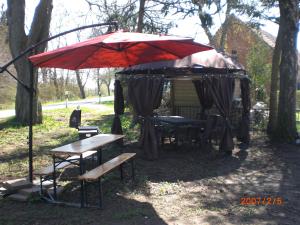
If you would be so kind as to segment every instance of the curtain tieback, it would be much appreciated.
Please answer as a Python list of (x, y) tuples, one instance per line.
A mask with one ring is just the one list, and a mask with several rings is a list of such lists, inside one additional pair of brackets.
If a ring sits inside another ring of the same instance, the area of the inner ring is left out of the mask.
[(147, 121), (148, 121), (152, 122), (153, 120), (153, 116), (143, 116), (139, 115), (138, 117), (140, 122), (145, 123)]
[(231, 123), (228, 117), (225, 118), (225, 124), (227, 128), (228, 126), (228, 128), (232, 129)]

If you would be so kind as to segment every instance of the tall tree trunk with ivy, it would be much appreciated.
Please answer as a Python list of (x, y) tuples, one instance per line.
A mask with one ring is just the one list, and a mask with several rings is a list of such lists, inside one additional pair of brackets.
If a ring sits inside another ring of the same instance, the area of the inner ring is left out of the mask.
[(270, 108), (268, 126), (267, 131), (269, 135), (273, 138), (275, 138), (271, 136), (274, 135), (275, 130), (276, 128), (278, 113), (278, 94), (279, 72), (280, 68), (281, 50), (281, 46), (282, 26), (279, 26), (278, 34), (277, 37), (274, 50), (273, 53), (272, 63), (271, 84), (270, 91), (270, 95), (269, 110)]
[[(7, 0), (7, 16), (9, 31), (9, 44), (12, 56), (15, 57), (27, 48), (48, 37), (50, 25), (52, 9), (52, 0), (41, 0), (36, 8), (30, 30), (27, 36), (24, 29), (25, 23), (25, 0)], [(15, 106), (16, 114), (16, 120), (25, 125), (29, 124), (29, 93), (23, 86), (18, 83), (17, 86), (16, 102)], [(30, 63), (26, 57), (23, 57), (14, 63), (18, 77), (23, 83), (29, 86), (30, 82)], [(42, 123), (41, 107), (38, 107), (38, 103), (37, 86), (38, 82), (37, 69), (34, 69), (34, 89), (36, 90), (33, 101), (33, 123)], [(35, 53), (43, 52), (46, 46), (46, 42), (35, 49)]]
[(299, 14), (299, 0), (279, 0), (280, 16), (280, 23), (282, 35), (281, 37), (282, 45), (282, 51), (280, 67), (280, 91), (279, 95), (278, 116), (276, 131), (277, 140), (284, 142), (289, 142), (294, 141), (297, 132), (296, 127), (296, 120), (295, 116), (296, 108), (296, 79), (298, 70), (297, 49), (296, 47), (298, 30)]

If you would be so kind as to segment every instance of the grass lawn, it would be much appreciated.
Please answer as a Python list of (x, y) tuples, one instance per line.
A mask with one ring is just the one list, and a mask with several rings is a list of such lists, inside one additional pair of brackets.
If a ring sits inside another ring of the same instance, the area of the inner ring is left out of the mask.
[[(39, 168), (49, 164), (52, 160), (48, 152), (51, 149), (57, 146), (72, 142), (78, 138), (78, 134), (76, 129), (68, 127), (69, 123), (69, 117), (73, 109), (60, 109), (47, 111), (43, 112), (43, 124), (33, 126), (34, 139), (33, 137), (34, 168)], [(27, 175), (28, 159), (27, 153), (28, 149), (27, 141), (28, 131), (28, 127), (21, 126), (13, 120), (14, 118), (4, 120), (0, 121), (0, 154), (1, 158), (0, 171), (0, 181), (12, 178), (23, 177)], [(102, 104), (100, 108), (96, 110), (82, 107), (82, 124), (87, 125), (98, 125), (102, 133), (110, 133), (110, 127), (112, 123), (113, 113), (113, 107), (110, 102), (106, 104)], [(123, 127), (127, 138), (131, 139), (135, 138), (134, 130), (128, 129), (130, 124), (130, 120), (129, 116), (122, 116)]]
[[(15, 224), (51, 224), (55, 225), (72, 224), (139, 225), (196, 224), (300, 224), (300, 195), (299, 191), (300, 187), (300, 156), (299, 147), (285, 144), (273, 145), (261, 134), (253, 134), (250, 146), (246, 149), (242, 146), (236, 145), (232, 156), (223, 158), (217, 156), (218, 151), (215, 146), (205, 149), (198, 146), (180, 145), (176, 150), (170, 145), (166, 145), (160, 152), (159, 159), (152, 161), (144, 160), (136, 142), (138, 128), (130, 128), (130, 116), (127, 114), (122, 117), (122, 124), (126, 137), (124, 151), (129, 152), (137, 152), (136, 167), (136, 178), (134, 182), (127, 178), (131, 171), (126, 167), (124, 183), (120, 182), (118, 170), (104, 177), (103, 181), (104, 201), (104, 209), (80, 209), (71, 207), (50, 205), (36, 198), (24, 203), (12, 201), (8, 199), (0, 199), (0, 225)], [(73, 141), (77, 138), (77, 130), (68, 128), (68, 120), (71, 113), (70, 109), (53, 110), (44, 112), (44, 124), (34, 126), (34, 164), (35, 168), (51, 164), (51, 160), (48, 154), (48, 149)], [(12, 119), (0, 122), (0, 181), (12, 178), (26, 176), (27, 170), (27, 147), (26, 142), (27, 128), (19, 126)], [(98, 125), (103, 133), (109, 132), (113, 117), (113, 109), (111, 104), (102, 104), (99, 110), (82, 108), (82, 125)], [(61, 196), (62, 200), (72, 200), (79, 201), (79, 196), (78, 182), (73, 182)], [(279, 206), (276, 202), (241, 205), (241, 198), (280, 198), (284, 200)], [(91, 185), (88, 192), (88, 196), (91, 203), (96, 203), (97, 191), (95, 185)], [(104, 151), (104, 159), (119, 149), (113, 146)], [(70, 168), (61, 175), (62, 182), (65, 176), (75, 171)]]

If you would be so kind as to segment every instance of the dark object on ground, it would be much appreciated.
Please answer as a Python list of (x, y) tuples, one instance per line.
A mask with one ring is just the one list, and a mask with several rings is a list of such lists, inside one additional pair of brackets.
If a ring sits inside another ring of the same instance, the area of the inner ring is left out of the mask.
[(81, 110), (79, 109), (77, 109), (73, 111), (70, 117), (69, 123), (69, 127), (75, 128), (78, 129), (79, 137), (79, 139), (82, 139), (90, 137), (96, 135), (100, 133), (99, 128), (96, 126), (80, 126), (81, 124)]

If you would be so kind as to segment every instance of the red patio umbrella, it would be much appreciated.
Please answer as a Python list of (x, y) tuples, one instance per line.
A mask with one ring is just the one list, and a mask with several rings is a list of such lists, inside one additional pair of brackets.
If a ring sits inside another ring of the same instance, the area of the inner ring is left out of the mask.
[(113, 33), (103, 35), (81, 42), (54, 50), (28, 57), (35, 67), (51, 67), (76, 70), (86, 68), (120, 67), (127, 67), (133, 65), (155, 61), (166, 60), (175, 60), (197, 52), (204, 51), (212, 49), (212, 47), (195, 42), (191, 38), (163, 35), (165, 36), (158, 35), (117, 31)]
[[(51, 51), (28, 57), (35, 67), (51, 67), (76, 70), (78, 69), (91, 68), (120, 67), (127, 67), (134, 65), (150, 62), (165, 60), (172, 60), (179, 59), (194, 53), (212, 49), (212, 47), (195, 42), (190, 38), (172, 36), (125, 32), (121, 31), (103, 35), (78, 43)], [(116, 115), (114, 124), (121, 125), (118, 117)], [(148, 139), (151, 140), (153, 137), (149, 135)], [(113, 127), (117, 130), (120, 127)], [(147, 129), (152, 129), (148, 125)]]

